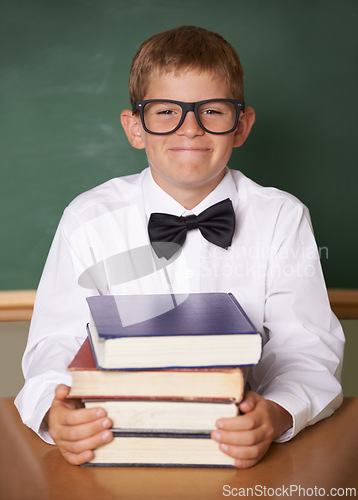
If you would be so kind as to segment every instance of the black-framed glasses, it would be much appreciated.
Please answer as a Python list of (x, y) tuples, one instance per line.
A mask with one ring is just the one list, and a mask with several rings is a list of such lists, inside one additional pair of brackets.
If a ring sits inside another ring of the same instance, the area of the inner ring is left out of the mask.
[(157, 99), (149, 99), (135, 102), (132, 109), (133, 115), (137, 111), (139, 111), (143, 127), (146, 132), (157, 135), (165, 135), (170, 134), (179, 129), (183, 122), (188, 111), (193, 111), (197, 121), (200, 127), (207, 132), (213, 134), (227, 134), (233, 132), (236, 128), (238, 123), (240, 112), (244, 112), (245, 106), (244, 101), (232, 99), (213, 99), (196, 102), (185, 102), (173, 100)]

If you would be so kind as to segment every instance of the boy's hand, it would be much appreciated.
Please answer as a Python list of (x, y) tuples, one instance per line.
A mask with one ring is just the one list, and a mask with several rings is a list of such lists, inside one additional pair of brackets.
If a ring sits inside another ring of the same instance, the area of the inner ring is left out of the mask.
[(111, 441), (114, 438), (112, 432), (108, 430), (112, 425), (112, 421), (108, 418), (105, 410), (101, 408), (86, 409), (82, 407), (79, 400), (75, 400), (67, 399), (70, 389), (67, 385), (58, 385), (55, 392), (55, 397), (48, 413), (48, 422), (50, 435), (55, 442), (64, 458), (70, 463), (75, 465), (79, 465), (92, 459), (94, 455), (93, 450), (102, 445)]
[(292, 426), (292, 417), (287, 411), (277, 404), (253, 392), (248, 392), (239, 406), (240, 411), (244, 414), (231, 418), (219, 419), (216, 423), (218, 429), (212, 432), (211, 437), (216, 441), (220, 443), (220, 449), (229, 455), (235, 458), (235, 466), (242, 469), (254, 466), (265, 454), (268, 450), (271, 442)]

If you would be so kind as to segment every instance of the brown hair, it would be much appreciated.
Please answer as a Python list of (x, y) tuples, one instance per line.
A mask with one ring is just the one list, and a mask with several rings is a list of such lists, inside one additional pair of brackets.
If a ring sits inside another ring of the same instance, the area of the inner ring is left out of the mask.
[(222, 78), (229, 86), (233, 98), (244, 99), (243, 82), (243, 71), (238, 54), (235, 50), (221, 35), (203, 28), (192, 26), (181, 26), (165, 32), (154, 35), (143, 43), (139, 48), (132, 62), (129, 83), (129, 92), (131, 103), (143, 99), (146, 93), (149, 81), (152, 74), (174, 73), (176, 75), (180, 71), (195, 70), (199, 72), (206, 71), (211, 73), (215, 76)]

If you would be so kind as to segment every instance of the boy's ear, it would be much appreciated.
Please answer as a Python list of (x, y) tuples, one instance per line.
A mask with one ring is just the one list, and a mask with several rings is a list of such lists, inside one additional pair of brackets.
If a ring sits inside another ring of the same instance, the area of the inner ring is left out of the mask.
[(247, 107), (245, 111), (241, 117), (235, 132), (234, 147), (239, 147), (244, 143), (248, 136), (255, 121), (255, 112), (253, 108)]
[(129, 141), (132, 146), (138, 149), (142, 149), (145, 147), (143, 141), (141, 131), (141, 126), (140, 119), (137, 115), (133, 115), (131, 111), (126, 109), (127, 110), (122, 111), (120, 119), (121, 119), (121, 123), (124, 130)]

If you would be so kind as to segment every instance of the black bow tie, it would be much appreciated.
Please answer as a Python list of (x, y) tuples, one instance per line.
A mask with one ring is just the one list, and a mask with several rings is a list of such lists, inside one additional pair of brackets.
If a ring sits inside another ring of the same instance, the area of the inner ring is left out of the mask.
[(151, 214), (148, 224), (148, 230), (149, 236), (152, 246), (159, 258), (163, 256), (167, 259), (171, 258), (184, 243), (186, 238), (187, 231), (198, 228), (204, 237), (210, 242), (220, 247), (227, 249), (231, 244), (235, 228), (235, 214), (231, 201), (227, 199), (211, 206), (198, 215), (178, 216), (162, 213), (155, 213)]

